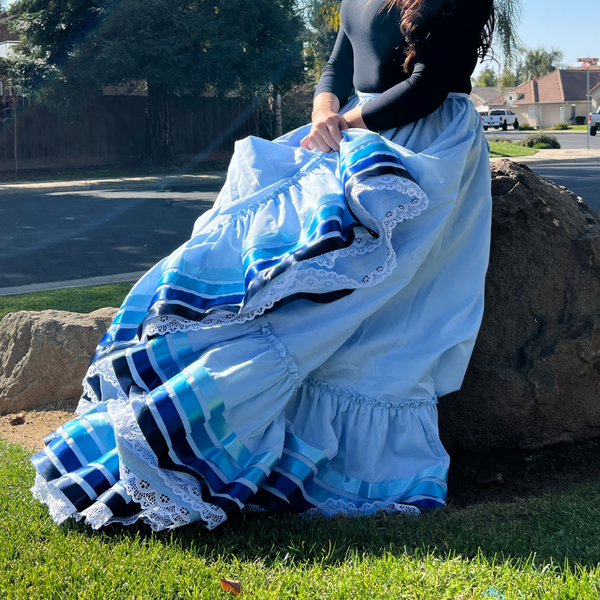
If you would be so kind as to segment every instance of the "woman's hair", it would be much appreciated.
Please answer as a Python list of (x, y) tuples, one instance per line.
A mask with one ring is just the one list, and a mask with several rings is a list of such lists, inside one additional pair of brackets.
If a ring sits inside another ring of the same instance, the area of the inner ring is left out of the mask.
[[(407, 42), (406, 57), (403, 67), (406, 73), (410, 73), (414, 65), (419, 47), (431, 34), (431, 22), (424, 17), (426, 0), (385, 0), (382, 6), (382, 10), (392, 10), (395, 6), (399, 9), (401, 16), (400, 29)], [(482, 60), (491, 49), (492, 39), (495, 23), (495, 11), (493, 7), (490, 17), (480, 34), (478, 46), (478, 57)], [(454, 12), (456, 5), (456, 0), (440, 0), (439, 16), (449, 16)]]

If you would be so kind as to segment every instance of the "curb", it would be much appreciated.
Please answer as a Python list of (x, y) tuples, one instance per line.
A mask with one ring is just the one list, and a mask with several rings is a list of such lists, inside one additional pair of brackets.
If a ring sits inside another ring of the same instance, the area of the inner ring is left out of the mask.
[(530, 157), (495, 157), (490, 159), (490, 162), (507, 159), (517, 163), (520, 163), (528, 165), (538, 165), (569, 164), (589, 162), (600, 162), (600, 156), (595, 156), (593, 157), (563, 158), (538, 158), (526, 160)]
[(0, 297), (7, 296), (70, 288), (81, 287), (88, 287), (127, 282), (135, 282), (141, 278), (147, 271), (141, 271), (139, 272), (125, 273), (107, 276), (94, 277), (90, 278), (62, 281), (3, 288), (0, 288)]
[(130, 178), (99, 180), (78, 180), (70, 182), (54, 182), (11, 184), (0, 184), (0, 196), (9, 195), (42, 194), (64, 192), (73, 192), (99, 190), (130, 190), (155, 188), (162, 191), (168, 190), (174, 184), (193, 181), (225, 181), (225, 172), (216, 172), (212, 174), (190, 175), (176, 176)]

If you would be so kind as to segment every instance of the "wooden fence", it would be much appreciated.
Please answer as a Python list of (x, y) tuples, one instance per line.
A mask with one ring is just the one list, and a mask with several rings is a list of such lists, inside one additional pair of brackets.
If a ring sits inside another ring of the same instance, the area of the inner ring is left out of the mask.
[[(0, 171), (15, 170), (15, 128), (17, 135), (17, 156), (19, 169), (135, 164), (142, 156), (144, 148), (145, 124), (145, 98), (133, 96), (106, 96), (77, 116), (66, 116), (41, 104), (25, 102), (24, 107), (20, 102), (17, 111), (16, 128), (14, 118), (5, 119), (0, 125)], [(173, 120), (176, 152), (181, 160), (190, 160), (201, 155), (205, 159), (222, 159), (231, 156), (235, 140), (257, 134), (258, 123), (256, 111), (248, 101), (234, 98), (199, 98), (175, 98)]]

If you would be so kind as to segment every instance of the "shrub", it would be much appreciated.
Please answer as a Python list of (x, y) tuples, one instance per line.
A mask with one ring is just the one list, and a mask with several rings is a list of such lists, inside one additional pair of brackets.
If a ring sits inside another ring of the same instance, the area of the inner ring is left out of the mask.
[(533, 146), (534, 149), (552, 149), (552, 146), (546, 143), (538, 143)]
[(576, 125), (585, 125), (586, 123), (586, 117), (584, 116), (576, 116), (575, 121), (576, 119)]
[(554, 149), (558, 149), (562, 148), (556, 136), (550, 134), (540, 133), (536, 133), (538, 134), (529, 135), (523, 138), (519, 143), (520, 145), (531, 148), (535, 148), (537, 144), (544, 144), (547, 148)]
[(488, 143), (513, 143), (507, 138), (502, 136), (494, 135), (488, 135), (487, 138)]
[(557, 123), (552, 126), (552, 130), (568, 130), (569, 128), (569, 124), (566, 122), (561, 122)]
[(519, 130), (521, 131), (525, 131), (534, 130), (535, 128), (531, 125), (528, 123), (524, 123), (519, 125)]

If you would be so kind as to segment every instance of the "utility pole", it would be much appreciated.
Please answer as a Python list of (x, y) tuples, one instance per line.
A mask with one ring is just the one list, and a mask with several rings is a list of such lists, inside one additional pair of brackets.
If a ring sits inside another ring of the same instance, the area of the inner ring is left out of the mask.
[(587, 126), (586, 133), (587, 150), (589, 151), (589, 146), (590, 112), (590, 66), (594, 66), (598, 64), (599, 58), (591, 58), (581, 58), (577, 59), (577, 62), (583, 63), (583, 66), (586, 67), (587, 73), (587, 84), (586, 91), (587, 89), (586, 97), (587, 103), (586, 122)]

